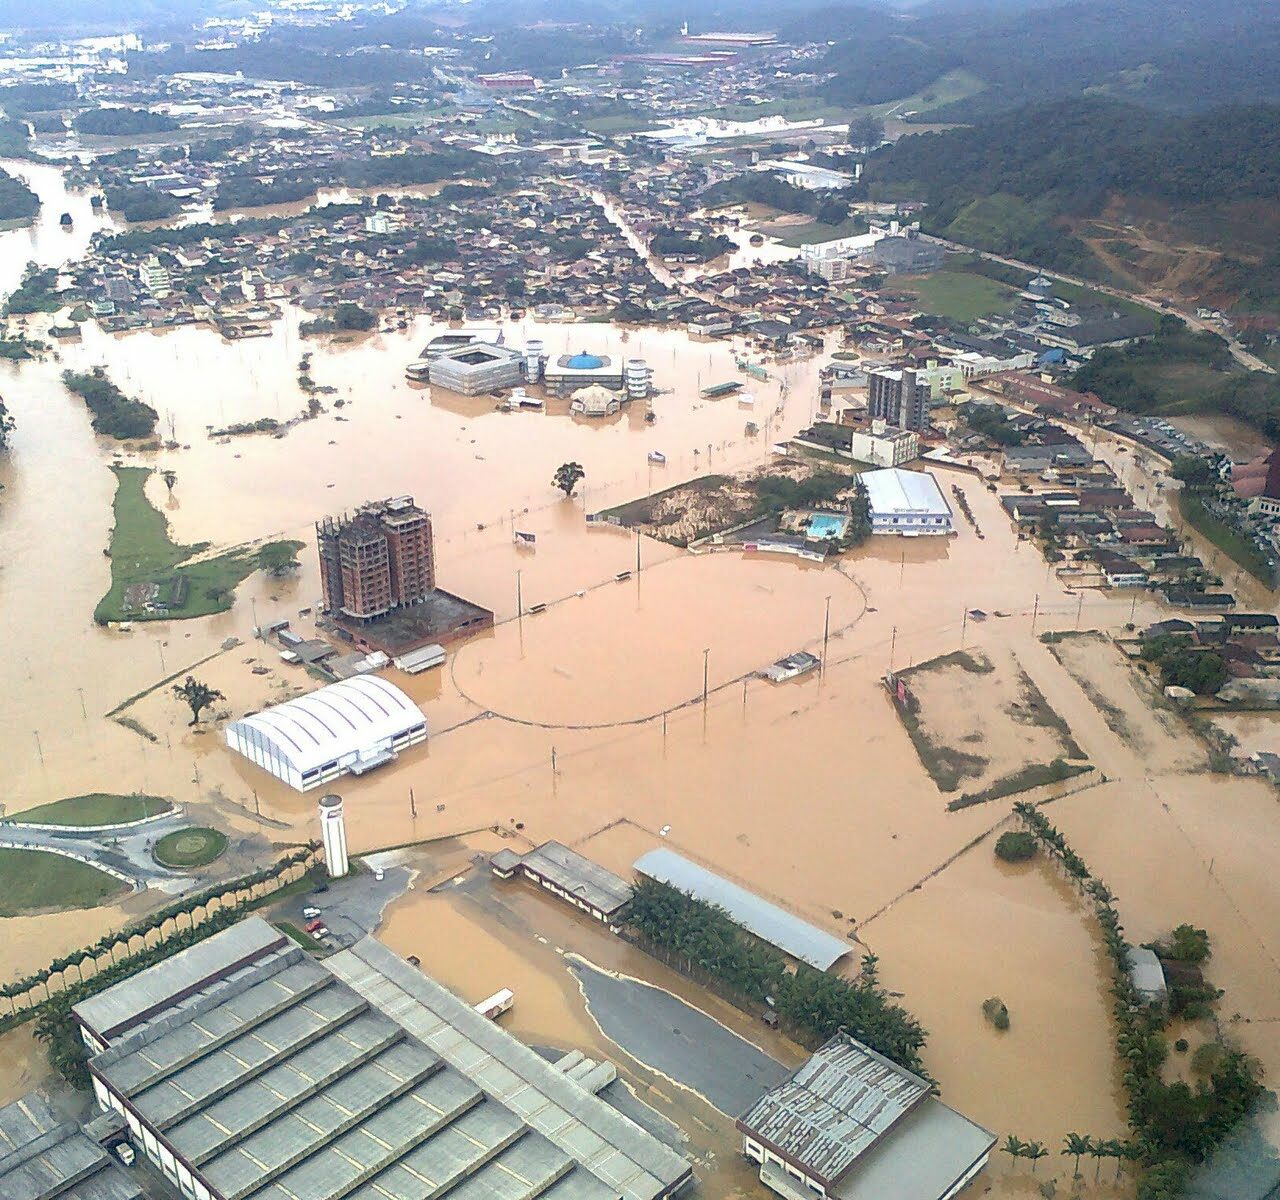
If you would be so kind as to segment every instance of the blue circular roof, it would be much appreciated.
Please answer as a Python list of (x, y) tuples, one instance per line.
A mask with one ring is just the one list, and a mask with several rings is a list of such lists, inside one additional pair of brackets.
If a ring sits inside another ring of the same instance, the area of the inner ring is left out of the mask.
[(567, 365), (570, 369), (583, 370), (597, 370), (605, 365), (604, 359), (584, 351), (569, 358)]

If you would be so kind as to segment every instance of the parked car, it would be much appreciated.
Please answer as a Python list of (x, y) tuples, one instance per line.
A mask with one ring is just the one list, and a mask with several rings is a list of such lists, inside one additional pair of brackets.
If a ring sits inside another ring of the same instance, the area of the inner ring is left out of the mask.
[(126, 1166), (131, 1166), (136, 1159), (136, 1153), (133, 1147), (127, 1142), (120, 1142), (114, 1148), (116, 1154), (122, 1164)]
[(307, 923), (306, 930), (309, 934), (316, 935), (326, 928), (323, 921), (319, 919), (314, 919)]
[(304, 918), (310, 920), (321, 917), (321, 911), (317, 908), (313, 906), (303, 907), (302, 914)]

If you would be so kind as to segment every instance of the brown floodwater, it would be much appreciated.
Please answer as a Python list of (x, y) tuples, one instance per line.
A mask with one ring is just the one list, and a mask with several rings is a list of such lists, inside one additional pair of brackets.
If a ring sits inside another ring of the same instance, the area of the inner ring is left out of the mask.
[[(409, 491), (434, 513), (441, 584), (494, 609), (503, 624), (490, 636), (455, 649), (445, 670), (397, 680), (422, 704), (434, 737), (385, 770), (341, 783), (355, 852), (522, 822), (525, 839), (563, 838), (622, 871), (643, 848), (666, 843), (882, 956), (881, 973), (935, 1033), (925, 1058), (949, 1100), (1002, 1134), (1045, 1135), (1113, 1122), (1112, 1054), (1090, 925), (1048, 878), (1001, 874), (984, 843), (960, 853), (1008, 812), (1007, 801), (948, 814), (880, 685), (881, 673), (966, 646), (1012, 652), (1108, 782), (1055, 802), (1051, 814), (1116, 892), (1130, 933), (1145, 939), (1185, 919), (1210, 928), (1230, 1027), (1280, 1076), (1274, 1008), (1280, 989), (1280, 914), (1271, 880), (1280, 842), (1280, 807), (1263, 783), (1187, 773), (1144, 757), (1109, 729), (1097, 707), (1036, 636), (1049, 629), (1116, 629), (1164, 612), (1152, 598), (1069, 592), (1031, 545), (1016, 539), (995, 497), (970, 475), (937, 471), (942, 487), (964, 489), (985, 539), (964, 525), (952, 540), (873, 540), (837, 564), (815, 566), (726, 552), (695, 557), (644, 539), (640, 578), (612, 582), (635, 563), (634, 536), (586, 526), (581, 515), (705, 473), (753, 466), (812, 416), (820, 358), (773, 368), (752, 413), (699, 398), (700, 386), (737, 377), (731, 345), (608, 325), (508, 325), (508, 341), (541, 336), (553, 354), (583, 349), (649, 358), (659, 388), (652, 427), (636, 413), (594, 424), (560, 413), (510, 415), (403, 380), (433, 325), (348, 342), (300, 339), (290, 310), (269, 337), (230, 344), (203, 327), (112, 338), (91, 328), (50, 362), (0, 367), (0, 389), (19, 424), (0, 476), (0, 619), (9, 635), (0, 674), (0, 728), (10, 813), (64, 794), (138, 788), (211, 804), (226, 828), (284, 840), (315, 835), (314, 797), (294, 794), (227, 753), (216, 724), (195, 731), (161, 680), (190, 667), (227, 696), (217, 713), (237, 715), (314, 685), (251, 636), (253, 624), (284, 616), (310, 634), (318, 589), (311, 523), (369, 498)], [(307, 542), (297, 580), (248, 579), (230, 612), (196, 622), (138, 623), (131, 634), (94, 627), (91, 611), (107, 587), (114, 458), (177, 472), (172, 499), (157, 478), (149, 490), (181, 542), (224, 545), (284, 534)], [(386, 936), (472, 997), (515, 967), (509, 931), (431, 911), (438, 897), (417, 894), (390, 915)], [(179, 450), (132, 452), (93, 437), (83, 405), (59, 384), (62, 368), (96, 363), (158, 409)], [(125, 919), (120, 908), (0, 921), (0, 977), (20, 973)], [(279, 437), (209, 439), (207, 427), (302, 410), (297, 361), (308, 350), (327, 412)], [(796, 648), (822, 652), (826, 597), (832, 605), (826, 669), (788, 685), (730, 682)], [(529, 984), (524, 1033), (569, 1034), (562, 986)], [(555, 466), (572, 458), (586, 468), (585, 495), (567, 501), (549, 486)], [(1009, 1003), (1015, 1029), (1001, 1042), (973, 1007), (994, 993)], [(991, 1176), (1006, 1193), (1034, 1195), (1030, 1173), (997, 1163)], [(0, 242), (0, 277), (16, 280), (31, 240)], [(153, 742), (102, 715), (134, 696), (124, 713), (151, 732)], [(514, 622), (518, 587), (525, 604), (564, 599), (541, 615)], [(1057, 1029), (1058, 1043), (1018, 1062), (1033, 1036)], [(972, 704), (961, 678), (935, 704)], [(515, 547), (511, 527), (537, 533), (537, 550)], [(746, 416), (771, 426), (747, 439)], [(667, 454), (666, 468), (649, 468), (651, 449)], [(701, 704), (704, 648), (710, 694)]]

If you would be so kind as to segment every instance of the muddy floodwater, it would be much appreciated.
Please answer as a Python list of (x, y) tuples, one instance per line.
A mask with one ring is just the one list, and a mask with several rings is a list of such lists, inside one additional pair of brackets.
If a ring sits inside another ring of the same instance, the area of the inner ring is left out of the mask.
[[(507, 324), (508, 342), (541, 337), (551, 354), (581, 351), (648, 359), (658, 388), (651, 425), (638, 407), (594, 423), (559, 409), (518, 414), (404, 381), (404, 367), (439, 328), (430, 324), (348, 340), (301, 338), (291, 309), (267, 337), (230, 344), (205, 327), (108, 337), (92, 327), (45, 362), (0, 366), (0, 389), (18, 425), (0, 469), (0, 619), (6, 632), (0, 723), (8, 814), (71, 793), (140, 789), (207, 806), (226, 830), (285, 843), (316, 835), (315, 805), (228, 754), (220, 733), (225, 720), (316, 686), (252, 635), (253, 626), (284, 618), (309, 636), (319, 593), (313, 522), (371, 498), (409, 492), (434, 515), (440, 584), (495, 611), (495, 631), (451, 650), (446, 667), (414, 678), (388, 672), (424, 709), (432, 738), (380, 772), (341, 781), (354, 853), (453, 836), (482, 838), (389, 909), (380, 935), (473, 1002), (518, 980), (519, 1002), (503, 1023), (530, 1042), (616, 1057), (565, 962), (580, 923), (541, 898), (498, 905), (468, 891), (472, 857), (505, 842), (524, 848), (554, 836), (624, 874), (643, 850), (666, 844), (848, 940), (853, 956), (875, 951), (884, 981), (931, 1032), (924, 1060), (946, 1100), (996, 1132), (1058, 1144), (1069, 1129), (1118, 1136), (1124, 1127), (1100, 953), (1089, 917), (1042, 864), (1006, 871), (991, 856), (1009, 799), (948, 812), (883, 688), (883, 673), (965, 648), (1017, 663), (1095, 770), (1036, 795), (1116, 896), (1130, 937), (1143, 942), (1186, 920), (1209, 929), (1228, 1028), (1280, 1080), (1280, 904), (1272, 881), (1280, 843), (1280, 804), (1263, 781), (1211, 776), (1180, 745), (1193, 734), (1153, 720), (1120, 655), (1052, 654), (1039, 635), (1049, 631), (1114, 631), (1168, 614), (1152, 597), (1069, 591), (1033, 548), (1015, 537), (997, 499), (973, 475), (937, 470), (943, 491), (962, 490), (985, 537), (962, 523), (954, 539), (877, 540), (821, 566), (734, 552), (696, 555), (584, 521), (584, 515), (704, 474), (753, 466), (814, 416), (820, 358), (768, 366), (752, 412), (700, 397), (701, 387), (737, 377), (736, 346), (694, 341), (681, 332), (583, 324)], [(148, 489), (179, 542), (223, 547), (280, 535), (306, 542), (296, 579), (248, 578), (229, 612), (196, 622), (138, 622), (131, 633), (94, 626), (92, 609), (108, 587), (113, 460), (176, 473), (172, 496), (154, 475)], [(132, 451), (93, 436), (83, 404), (60, 385), (61, 370), (97, 365), (156, 408), (177, 450)], [(94, 218), (47, 167), (25, 169), (47, 202), (39, 226), (0, 235), (0, 283), (12, 287), (29, 257), (56, 265), (82, 251)], [(0, 978), (31, 970), (161, 899), (149, 895), (97, 910), (0, 920)], [(713, 1108), (637, 1066), (633, 1076), (724, 1170), (722, 1194), (759, 1192), (733, 1156), (734, 1134)], [(929, 689), (938, 730), (1008, 742), (958, 671)], [(210, 428), (303, 411), (297, 362), (308, 352), (325, 412), (280, 436), (209, 437)], [(682, 983), (645, 956), (598, 931), (586, 959), (679, 993)], [(190, 670), (224, 694), (211, 721), (193, 729), (167, 681)], [(825, 656), (823, 670), (781, 686), (754, 673), (800, 648)], [(1152, 465), (1101, 442), (1162, 515), (1169, 500)], [(800, 1054), (735, 1025), (704, 994), (684, 996), (791, 1067)], [(1027, 1170), (995, 1162), (988, 1178), (1003, 1195), (1035, 1195)], [(572, 459), (587, 471), (580, 494), (567, 500), (549, 484), (557, 465)], [(981, 1019), (981, 1001), (996, 994), (1010, 1007), (1012, 1029), (998, 1034)], [(77, 215), (71, 235), (47, 227), (67, 207)], [(512, 529), (536, 534), (536, 550), (516, 547)], [(1242, 591), (1247, 603), (1274, 608), (1274, 597)], [(1054, 1158), (1033, 1182), (1069, 1170)]]

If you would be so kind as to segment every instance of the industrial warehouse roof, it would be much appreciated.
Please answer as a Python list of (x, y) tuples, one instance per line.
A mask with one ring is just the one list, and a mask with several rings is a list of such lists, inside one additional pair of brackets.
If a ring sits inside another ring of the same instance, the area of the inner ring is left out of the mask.
[(850, 951), (849, 946), (838, 938), (816, 927), (739, 886), (666, 849), (648, 851), (634, 862), (634, 869), (642, 874), (674, 887), (701, 901), (721, 907), (736, 922), (760, 939), (773, 945), (787, 954), (820, 970), (825, 970)]
[(951, 509), (932, 474), (895, 468), (865, 472), (858, 477), (866, 488), (871, 508), (875, 514), (928, 515), (950, 516)]
[[(501, 869), (510, 870), (518, 864), (540, 877), (545, 878), (569, 894), (579, 898), (600, 912), (611, 914), (630, 901), (633, 888), (622, 878), (558, 841), (548, 841), (522, 856), (512, 855), (512, 859), (496, 863)], [(500, 856), (510, 852), (500, 851)]]
[(217, 985), (291, 942), (264, 919), (254, 916), (240, 922), (220, 934), (182, 950), (149, 969), (128, 978), (73, 1006), (73, 1014), (105, 1041), (140, 1026), (179, 1003)]
[(278, 753), (301, 774), (424, 724), (424, 715), (404, 692), (381, 677), (366, 675), (338, 682), (238, 720), (227, 727), (228, 733), (253, 730), (268, 740)]
[(685, 1161), (456, 997), (370, 939), (319, 963), (296, 946), (268, 957), (230, 986), (203, 997), (91, 1059), (90, 1070), (214, 1192), (228, 1200), (415, 1200), (447, 1194), (450, 1200), (652, 1200), (689, 1171)]
[(55, 1196), (62, 1200), (138, 1200), (143, 1192), (115, 1163), (109, 1154), (82, 1132), (76, 1122), (60, 1121), (44, 1097), (32, 1094), (0, 1108), (0, 1196), (7, 1200), (24, 1200)]
[(932, 1097), (928, 1083), (845, 1034), (836, 1034), (788, 1079), (767, 1093), (738, 1121), (738, 1128), (816, 1180), (840, 1200), (939, 1200), (988, 1153), (996, 1137)]

